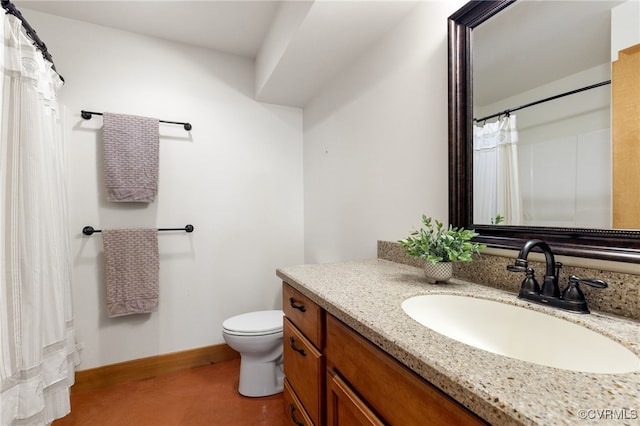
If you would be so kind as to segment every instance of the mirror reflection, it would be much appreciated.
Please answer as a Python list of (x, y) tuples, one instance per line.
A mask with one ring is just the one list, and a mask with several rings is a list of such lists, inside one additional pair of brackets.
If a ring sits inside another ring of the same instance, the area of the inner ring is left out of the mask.
[(611, 98), (612, 61), (617, 60), (616, 31), (622, 31), (611, 25), (612, 9), (623, 1), (581, 1), (577, 2), (517, 2), (473, 30), (473, 106), (474, 128), (473, 170), (473, 223), (488, 224), (607, 229), (615, 228), (612, 209), (614, 190), (612, 175)]

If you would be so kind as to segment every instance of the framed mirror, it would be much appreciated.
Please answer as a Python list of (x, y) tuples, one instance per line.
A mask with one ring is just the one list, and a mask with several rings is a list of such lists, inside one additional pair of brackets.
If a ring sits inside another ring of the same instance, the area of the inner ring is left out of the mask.
[[(474, 116), (473, 33), (480, 25), (489, 24), (491, 19), (514, 5), (515, 0), (487, 0), (469, 2), (448, 19), (449, 79), (449, 224), (475, 229), (480, 235), (477, 239), (490, 247), (519, 250), (526, 240), (534, 238), (542, 239), (550, 244), (555, 253), (572, 256), (627, 262), (640, 262), (640, 230), (619, 229), (590, 227), (577, 227), (492, 224), (490, 220), (480, 222), (474, 219), (474, 177), (473, 122)], [(572, 17), (556, 17), (561, 22), (573, 18)], [(504, 39), (512, 40), (509, 34), (504, 34)]]

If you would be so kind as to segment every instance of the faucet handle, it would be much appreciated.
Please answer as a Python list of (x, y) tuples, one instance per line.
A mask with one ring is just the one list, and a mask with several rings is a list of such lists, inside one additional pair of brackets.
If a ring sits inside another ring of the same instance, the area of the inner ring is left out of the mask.
[(507, 270), (511, 272), (526, 272), (527, 270), (527, 268), (522, 266), (512, 265), (507, 265)]
[(579, 284), (585, 284), (597, 288), (605, 288), (609, 285), (604, 281), (597, 279), (585, 279), (578, 277), (574, 275), (571, 275), (567, 287), (563, 290), (562, 299), (569, 301), (582, 302), (586, 300), (583, 293), (579, 287)]
[(516, 259), (513, 265), (507, 265), (507, 270), (511, 272), (528, 272), (528, 262), (527, 260), (518, 258), (519, 259)]
[(569, 285), (571, 285), (573, 281), (574, 283), (575, 281), (575, 285), (580, 284), (584, 284), (597, 288), (607, 288), (608, 284), (604, 281), (599, 279), (585, 279), (578, 277), (574, 275), (571, 275), (569, 279)]

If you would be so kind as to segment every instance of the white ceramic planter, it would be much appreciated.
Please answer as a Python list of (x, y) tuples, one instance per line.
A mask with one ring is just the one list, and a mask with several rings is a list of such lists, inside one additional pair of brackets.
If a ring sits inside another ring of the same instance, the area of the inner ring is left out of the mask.
[(427, 261), (424, 268), (425, 274), (427, 281), (432, 284), (441, 283), (446, 283), (453, 275), (452, 262), (443, 262), (435, 264)]

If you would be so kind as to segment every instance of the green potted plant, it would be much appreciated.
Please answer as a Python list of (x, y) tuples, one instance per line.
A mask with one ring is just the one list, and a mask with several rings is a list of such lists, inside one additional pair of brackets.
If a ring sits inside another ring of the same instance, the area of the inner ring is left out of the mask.
[(425, 260), (425, 274), (429, 283), (446, 282), (451, 278), (453, 273), (452, 262), (466, 262), (474, 260), (472, 255), (487, 247), (483, 244), (476, 243), (469, 240), (478, 235), (475, 231), (450, 226), (446, 229), (442, 223), (422, 214), (422, 222), (424, 226), (413, 232), (407, 238), (397, 241), (405, 250), (406, 254), (411, 257)]

